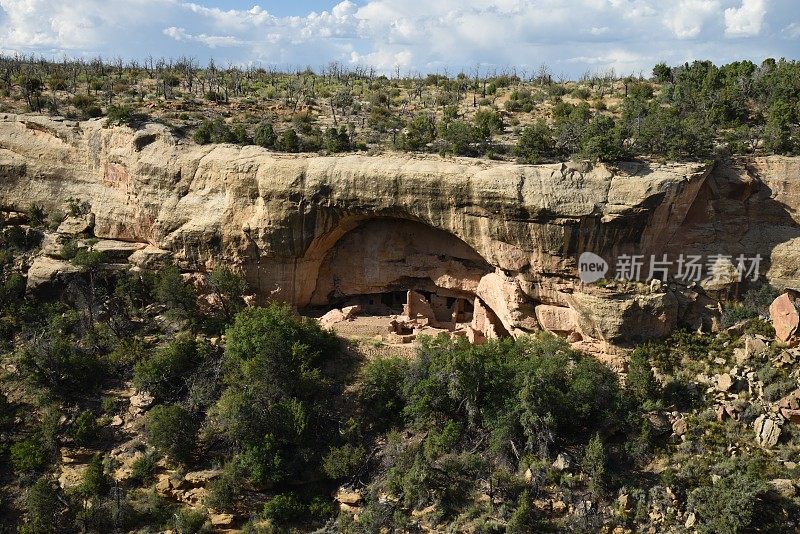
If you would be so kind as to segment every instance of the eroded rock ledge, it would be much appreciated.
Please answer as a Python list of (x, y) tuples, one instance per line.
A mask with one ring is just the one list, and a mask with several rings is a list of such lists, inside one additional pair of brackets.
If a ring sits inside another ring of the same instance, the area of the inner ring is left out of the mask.
[(96, 238), (139, 243), (131, 259), (143, 265), (169, 255), (188, 271), (201, 271), (221, 262), (241, 267), (258, 297), (282, 299), (301, 307), (336, 305), (348, 297), (421, 289), (448, 298), (479, 297), (511, 334), (545, 328), (561, 333), (614, 342), (664, 335), (681, 320), (697, 327), (714, 303), (700, 288), (688, 292), (672, 286), (623, 291), (579, 284), (575, 259), (586, 250), (610, 259), (622, 254), (762, 254), (762, 271), (777, 286), (800, 286), (800, 228), (796, 209), (800, 206), (800, 160), (780, 157), (757, 158), (749, 162), (597, 165), (563, 164), (533, 166), (459, 159), (396, 155), (301, 156), (276, 154), (256, 147), (198, 146), (175, 138), (165, 127), (150, 124), (138, 132), (125, 127), (108, 128), (99, 120), (78, 123), (33, 116), (0, 115), (0, 208), (19, 212), (35, 201), (49, 211), (61, 210), (70, 196), (90, 203)]

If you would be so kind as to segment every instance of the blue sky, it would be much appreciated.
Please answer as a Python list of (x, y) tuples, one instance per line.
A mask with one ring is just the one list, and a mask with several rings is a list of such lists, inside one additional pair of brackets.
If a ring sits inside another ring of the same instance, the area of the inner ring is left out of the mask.
[(800, 59), (800, 0), (360, 0), (291, 2), (268, 0), (0, 0), (0, 51), (34, 53), (55, 57), (68, 56), (137, 58), (188, 55), (205, 64), (211, 58), (222, 64), (253, 64), (318, 68), (335, 60), (346, 65), (367, 65), (388, 73), (398, 68), (404, 73), (499, 71), (514, 67), (529, 74), (544, 63), (555, 76), (576, 77), (585, 72), (601, 72), (613, 68), (618, 74), (647, 73), (657, 61), (677, 64), (694, 59), (711, 59), (718, 63), (747, 58), (759, 62), (766, 57)]

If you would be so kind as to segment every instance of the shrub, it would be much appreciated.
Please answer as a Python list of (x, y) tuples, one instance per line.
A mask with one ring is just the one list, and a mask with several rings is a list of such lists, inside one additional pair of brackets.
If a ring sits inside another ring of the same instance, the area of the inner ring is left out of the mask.
[(502, 119), (498, 113), (491, 109), (479, 109), (475, 114), (473, 121), (476, 132), (478, 136), (485, 139), (489, 139), (494, 135), (502, 131), (503, 127)]
[(148, 412), (146, 428), (151, 443), (159, 452), (180, 463), (185, 463), (191, 456), (196, 444), (196, 438), (197, 426), (191, 415), (179, 405), (157, 405)]
[(255, 130), (254, 140), (255, 144), (265, 148), (270, 148), (274, 146), (277, 140), (277, 136), (271, 123), (267, 122), (262, 122)]
[(33, 472), (41, 470), (47, 463), (49, 454), (41, 439), (37, 436), (24, 439), (13, 444), (10, 449), (11, 461), (14, 471), (20, 474)]
[(263, 508), (263, 516), (271, 521), (275, 524), (280, 526), (302, 518), (307, 511), (307, 507), (303, 505), (294, 493), (283, 493), (273, 497), (266, 502)]
[(106, 125), (125, 125), (130, 127), (134, 127), (138, 124), (147, 120), (147, 116), (139, 112), (136, 112), (131, 106), (125, 105), (110, 105), (106, 112)]
[(174, 526), (176, 534), (200, 534), (214, 531), (207, 519), (207, 513), (200, 510), (182, 509), (173, 515)]
[(333, 479), (341, 479), (351, 477), (363, 464), (367, 453), (362, 445), (355, 446), (347, 444), (340, 447), (333, 447), (325, 457), (323, 463), (323, 470), (327, 476)]
[(688, 505), (698, 516), (697, 530), (702, 533), (729, 534), (762, 530), (769, 531), (763, 522), (771, 520), (771, 514), (764, 514), (763, 510), (769, 489), (768, 484), (757, 476), (740, 472), (733, 472), (723, 477), (712, 485), (698, 487), (689, 494)]
[(763, 390), (763, 398), (769, 402), (775, 402), (794, 390), (797, 389), (797, 381), (794, 379), (784, 379), (768, 385)]
[(235, 133), (229, 127), (220, 117), (211, 121), (205, 120), (197, 127), (193, 135), (194, 141), (199, 144), (218, 143), (233, 143), (237, 141)]
[(105, 474), (103, 464), (102, 458), (98, 453), (90, 461), (86, 469), (83, 473), (80, 484), (78, 488), (81, 494), (85, 497), (99, 497), (107, 494), (111, 486), (109, 477)]
[(399, 144), (404, 150), (415, 151), (425, 150), (429, 144), (435, 140), (436, 136), (436, 125), (435, 118), (429, 114), (417, 114), (413, 119), (407, 122), (405, 130), (400, 138)]
[(53, 488), (49, 480), (45, 477), (41, 477), (28, 489), (25, 501), (27, 510), (27, 516), (26, 527), (30, 528), (31, 533), (42, 533), (55, 532), (58, 521), (58, 515), (61, 508), (57, 493)]
[(540, 120), (534, 124), (526, 127), (522, 132), (514, 149), (514, 153), (520, 162), (530, 164), (535, 164), (550, 156), (554, 149), (554, 143), (552, 131), (546, 123)]
[(71, 431), (71, 435), (76, 444), (80, 446), (85, 446), (89, 445), (97, 439), (98, 431), (97, 421), (95, 416), (90, 410), (83, 410), (72, 424)]
[(157, 273), (154, 286), (154, 295), (157, 302), (164, 304), (172, 310), (180, 312), (186, 317), (191, 318), (194, 314), (196, 307), (196, 298), (194, 290), (191, 286), (184, 281), (177, 267), (171, 265), (163, 268)]
[(135, 483), (142, 485), (149, 485), (154, 481), (157, 468), (158, 459), (158, 455), (154, 453), (147, 453), (135, 459), (131, 465), (131, 472), (130, 479)]
[(28, 218), (28, 222), (31, 226), (36, 227), (40, 227), (44, 225), (46, 218), (45, 212), (41, 205), (35, 203), (31, 203), (28, 208), (26, 212)]
[(186, 379), (206, 356), (207, 348), (202, 342), (186, 337), (179, 337), (160, 349), (152, 356), (135, 363), (133, 370), (133, 383), (137, 389), (149, 391), (156, 399), (161, 401), (177, 399), (186, 389)]
[(607, 483), (607, 475), (606, 471), (607, 463), (607, 457), (604, 443), (598, 433), (588, 442), (581, 465), (584, 472), (590, 476), (589, 487), (590, 491), (597, 497), (602, 497), (605, 491)]
[(526, 489), (518, 498), (516, 506), (506, 529), (506, 533), (511, 534), (522, 534), (536, 531), (538, 526), (536, 519), (536, 513), (532, 505), (532, 497)]
[(443, 142), (441, 153), (448, 154), (467, 156), (474, 153), (474, 149), (472, 145), (479, 139), (479, 134), (473, 125), (461, 120), (452, 120), (441, 125), (441, 129), (440, 136)]
[(208, 495), (205, 502), (206, 505), (217, 510), (224, 510), (229, 508), (234, 504), (240, 493), (242, 485), (242, 477), (241, 470), (238, 464), (234, 459), (226, 464), (220, 476), (209, 482), (208, 489)]
[(56, 330), (32, 343), (25, 346), (19, 354), (18, 360), (20, 372), (34, 383), (48, 388), (53, 392), (60, 395), (70, 394), (79, 391), (84, 392), (95, 389), (102, 375), (102, 366), (96, 357), (77, 348), (74, 342), (67, 336)]
[(297, 153), (300, 148), (300, 140), (298, 134), (293, 128), (289, 128), (282, 133), (276, 144), (277, 149), (283, 152)]
[(405, 358), (397, 357), (374, 359), (364, 366), (362, 382), (359, 394), (361, 405), (367, 421), (378, 430), (384, 430), (402, 422), (402, 415), (405, 404), (405, 400), (401, 386), (407, 374), (409, 366), (408, 362)]
[(319, 496), (317, 496), (312, 499), (308, 506), (310, 514), (316, 518), (321, 519), (329, 518), (335, 514), (335, 509), (333, 504), (330, 500)]
[(116, 372), (120, 373), (126, 370), (130, 370), (130, 366), (135, 364), (143, 358), (147, 350), (147, 346), (143, 340), (137, 336), (130, 336), (122, 339), (106, 357), (109, 364)]
[(647, 357), (647, 351), (636, 348), (631, 355), (629, 360), (626, 384), (628, 388), (634, 395), (640, 403), (644, 403), (648, 401), (657, 401), (660, 396), (660, 387), (655, 377), (650, 363)]

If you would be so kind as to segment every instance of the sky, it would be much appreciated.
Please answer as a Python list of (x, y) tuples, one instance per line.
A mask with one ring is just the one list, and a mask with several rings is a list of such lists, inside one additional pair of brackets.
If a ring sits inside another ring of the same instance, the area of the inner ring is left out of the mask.
[(800, 0), (345, 0), (341, 1), (231, 0), (0, 0), (0, 52), (33, 53), (53, 58), (74, 57), (136, 58), (189, 56), (204, 64), (213, 58), (218, 65), (252, 65), (318, 69), (332, 62), (373, 67), (380, 72), (409, 74), (510, 71), (515, 68), (518, 74), (534, 73), (543, 63), (554, 76), (574, 78), (587, 72), (598, 73), (613, 69), (618, 74), (649, 74), (654, 64), (663, 61), (673, 66), (696, 59), (710, 59), (718, 64), (744, 58), (760, 62), (766, 57), (800, 59)]

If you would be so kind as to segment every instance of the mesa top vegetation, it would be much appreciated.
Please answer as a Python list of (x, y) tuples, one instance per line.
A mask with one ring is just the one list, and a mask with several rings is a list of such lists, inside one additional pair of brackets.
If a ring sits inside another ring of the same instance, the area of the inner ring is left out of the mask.
[(69, 60), (53, 62), (26, 56), (0, 56), (0, 111), (49, 113), (79, 120), (105, 116), (108, 122), (136, 126), (150, 120), (166, 124), (178, 135), (202, 143), (254, 144), (283, 152), (338, 152), (399, 150), (492, 158), (534, 163), (575, 157), (609, 161), (625, 158), (689, 159), (742, 154), (792, 154), (800, 151), (800, 64), (793, 60), (738, 61), (718, 67), (705, 60), (672, 67), (662, 63), (655, 66), (650, 76), (618, 76), (612, 71), (602, 74), (585, 74), (578, 80), (554, 79), (546, 65), (533, 72), (514, 70), (490, 73), (480, 67), (468, 72), (386, 77), (369, 69), (332, 63), (316, 72), (309, 68), (285, 73), (272, 68), (219, 67), (213, 61), (203, 68), (192, 58), (135, 61)]

